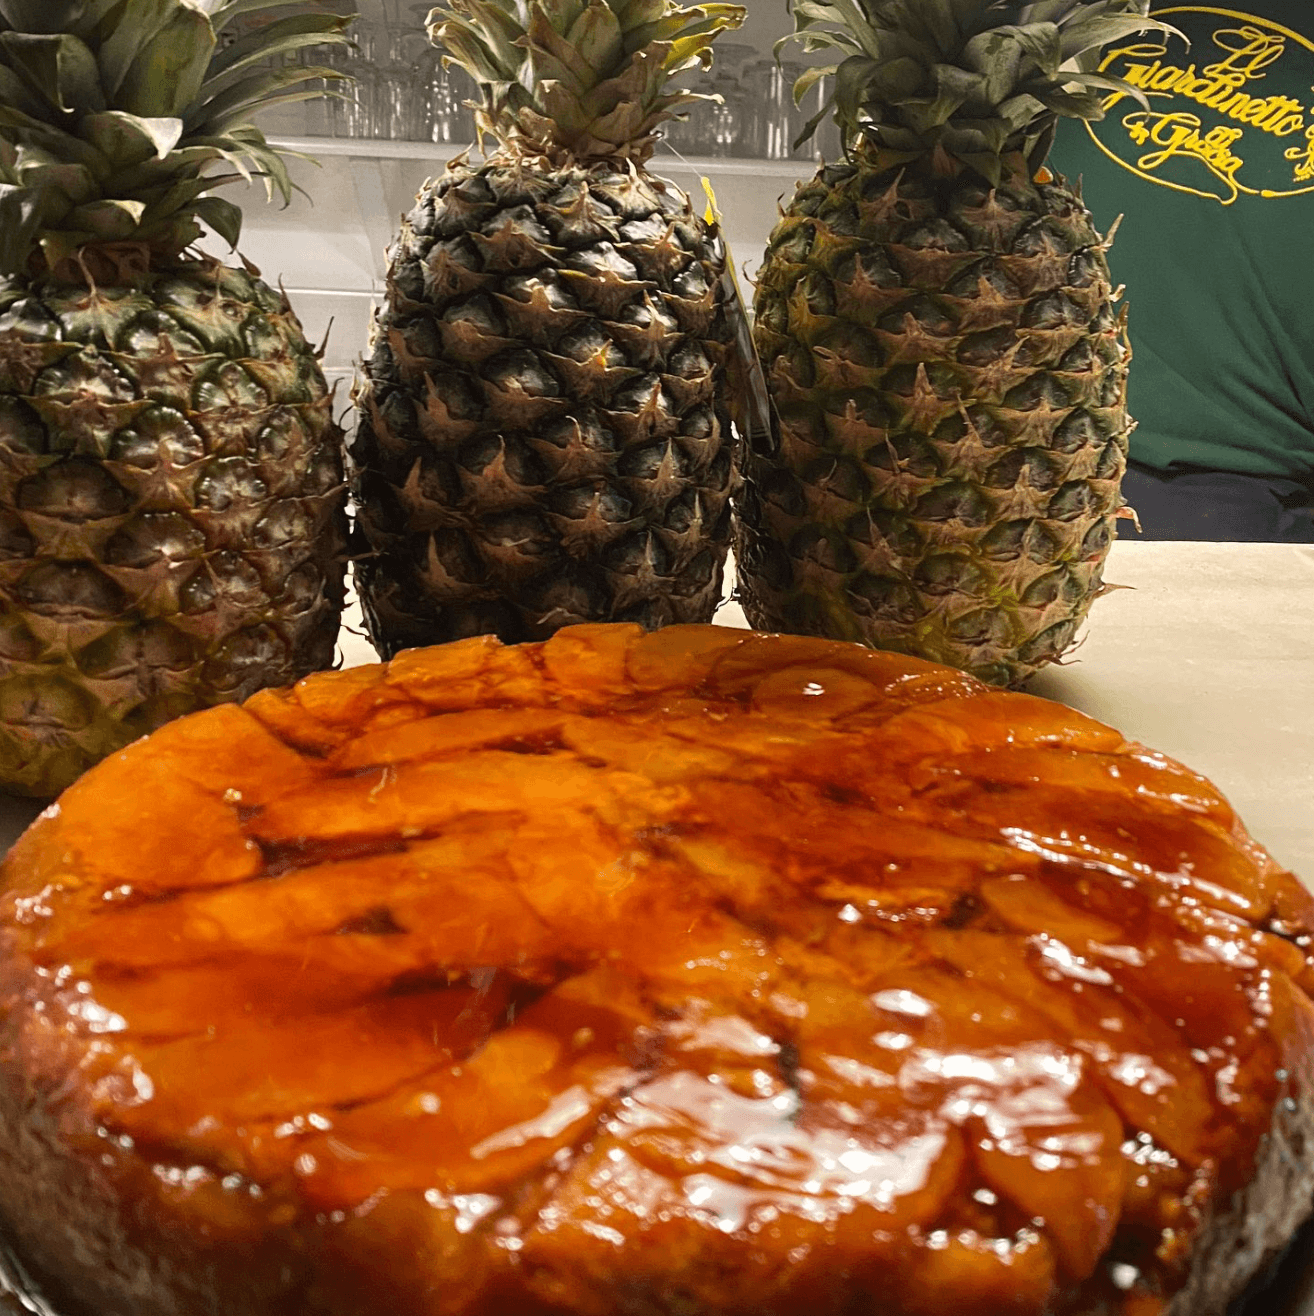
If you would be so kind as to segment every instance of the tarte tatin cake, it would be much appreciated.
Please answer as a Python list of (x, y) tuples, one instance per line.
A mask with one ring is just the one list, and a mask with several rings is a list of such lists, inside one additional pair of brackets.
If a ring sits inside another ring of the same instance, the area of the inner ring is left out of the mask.
[(307, 681), (176, 722), (91, 771), (34, 825), (6, 861), (0, 923), (0, 1219), (22, 1261), (64, 1316), (1204, 1316), (1220, 1311), (1305, 1218), (1314, 1188), (1312, 899), (1247, 836), (1208, 782), (1075, 712), (910, 659), (828, 642), (691, 626), (654, 633), (619, 626), (568, 628), (546, 644), (509, 647), (481, 638)]

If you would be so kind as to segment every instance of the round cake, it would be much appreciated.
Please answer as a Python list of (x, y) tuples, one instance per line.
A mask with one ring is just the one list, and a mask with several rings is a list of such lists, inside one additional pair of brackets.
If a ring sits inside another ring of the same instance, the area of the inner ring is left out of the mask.
[(1068, 709), (901, 656), (827, 642), (712, 628), (591, 626), (518, 648), (479, 638), (329, 675), (178, 721), (95, 768), (43, 815), (8, 856), (0, 916), (0, 1226), (38, 1288), (63, 1316), (1203, 1316), (1218, 1312), (1288, 1240), (1314, 1201), (1314, 1025), (1310, 895), (1249, 839), (1225, 800), (1202, 778)]

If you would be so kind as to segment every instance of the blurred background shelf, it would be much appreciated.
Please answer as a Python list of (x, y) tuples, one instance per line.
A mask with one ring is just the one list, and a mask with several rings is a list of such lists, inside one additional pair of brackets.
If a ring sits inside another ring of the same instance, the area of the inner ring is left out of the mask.
[[(283, 149), (319, 158), (332, 157), (418, 161), (442, 164), (471, 148), (466, 144), (438, 144), (433, 142), (366, 138), (341, 138), (317, 136), (297, 137), (271, 135), (270, 142)], [(753, 157), (687, 157), (658, 150), (649, 166), (657, 173), (678, 172), (723, 176), (768, 176), (778, 179), (797, 179), (812, 171), (815, 163), (807, 159), (764, 159)]]

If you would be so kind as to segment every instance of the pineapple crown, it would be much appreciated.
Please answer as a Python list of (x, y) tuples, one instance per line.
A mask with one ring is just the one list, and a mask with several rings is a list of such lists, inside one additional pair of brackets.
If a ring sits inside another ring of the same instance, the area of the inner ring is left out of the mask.
[(722, 31), (742, 26), (747, 12), (740, 4), (710, 3), (684, 8), (674, 0), (451, 0), (452, 8), (434, 8), (427, 18), (431, 39), (480, 84), (484, 103), (475, 107), (478, 132), (490, 134), (511, 154), (543, 156), (555, 163), (612, 160), (648, 161), (656, 144), (659, 126), (693, 103), (714, 98), (671, 86), (673, 78), (689, 69), (711, 67), (713, 42)]
[[(0, 273), (77, 282), (93, 267), (108, 281), (129, 280), (156, 261), (174, 258), (201, 235), (199, 219), (235, 247), (243, 218), (237, 205), (207, 194), (222, 184), (259, 177), (287, 203), (293, 187), (280, 154), (248, 120), (254, 109), (323, 95), (305, 83), (344, 76), (329, 68), (287, 63), (283, 57), (304, 47), (347, 43), (348, 19), (287, 0), (0, 0)], [(257, 30), (234, 34), (230, 29), (235, 18), (266, 10), (288, 10)]]
[(832, 102), (808, 124), (799, 142), (807, 140), (826, 116), (832, 112), (847, 145), (886, 168), (929, 157), (936, 172), (952, 173), (971, 168), (997, 186), (1005, 172), (1033, 177), (1044, 166), (1060, 117), (1097, 120), (1103, 117), (1103, 97), (1114, 91), (1146, 103), (1143, 94), (1125, 82), (1096, 72), (1101, 47), (1125, 35), (1150, 30), (1179, 35), (1173, 27), (1147, 17), (1149, 0), (792, 0), (796, 31), (776, 46), (798, 40), (808, 52), (835, 51), (841, 56), (832, 64), (808, 70), (795, 86), (798, 101), (822, 77), (834, 75)]

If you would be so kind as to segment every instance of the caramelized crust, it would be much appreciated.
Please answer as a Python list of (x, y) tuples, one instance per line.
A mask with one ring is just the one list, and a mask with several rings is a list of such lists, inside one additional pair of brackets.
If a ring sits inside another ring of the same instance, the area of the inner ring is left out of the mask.
[(1314, 1181), (1301, 1145), (1314, 1123), (1311, 897), (1248, 838), (1226, 801), (1202, 778), (1068, 709), (901, 656), (821, 641), (690, 626), (655, 633), (621, 626), (568, 628), (546, 644), (510, 648), (482, 638), (308, 681), (176, 722), (91, 771), (35, 824), (7, 859), (0, 911), (0, 1214), (67, 1316), (853, 1316), (1203, 1315), (1220, 1310), (1305, 1215)]

